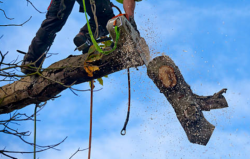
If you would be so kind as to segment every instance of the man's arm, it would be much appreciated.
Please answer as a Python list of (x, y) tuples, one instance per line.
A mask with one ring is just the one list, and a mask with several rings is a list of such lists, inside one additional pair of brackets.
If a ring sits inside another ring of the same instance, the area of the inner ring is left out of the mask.
[(140, 36), (140, 33), (137, 28), (137, 26), (134, 19), (135, 2), (135, 1), (139, 1), (137, 0), (123, 0), (123, 5), (126, 15), (126, 17), (134, 28), (138, 33)]
[(130, 16), (132, 19), (134, 16), (135, 4), (135, 0), (123, 0), (123, 5), (126, 15), (126, 16), (129, 21)]

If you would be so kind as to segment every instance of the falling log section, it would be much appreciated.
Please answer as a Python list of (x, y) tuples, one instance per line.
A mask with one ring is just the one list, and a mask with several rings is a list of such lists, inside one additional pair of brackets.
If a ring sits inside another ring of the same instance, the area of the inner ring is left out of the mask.
[[(216, 109), (228, 107), (227, 101), (222, 94), (226, 92), (226, 88), (211, 96), (199, 96), (193, 93), (189, 85), (185, 81), (180, 71), (173, 61), (167, 56), (159, 56), (150, 61), (150, 56), (148, 47), (144, 39), (140, 37), (125, 17), (118, 17), (116, 25), (120, 26), (121, 36), (118, 45), (117, 50), (110, 54), (104, 56), (100, 59), (92, 63), (100, 68), (100, 70), (93, 72), (93, 77), (89, 77), (83, 66), (86, 59), (87, 55), (71, 56), (53, 64), (49, 67), (50, 69), (42, 73), (44, 77), (37, 77), (35, 80), (30, 77), (26, 77), (11, 84), (1, 87), (0, 92), (0, 97), (1, 101), (0, 106), (0, 114), (8, 113), (14, 110), (22, 108), (26, 106), (38, 102), (36, 101), (43, 102), (53, 98), (62, 91), (67, 88), (57, 82), (65, 84), (63, 85), (77, 84), (85, 82), (131, 67), (137, 67), (145, 64), (147, 68), (147, 73), (148, 75), (159, 89), (165, 96), (174, 109), (177, 117), (187, 135), (190, 142), (205, 145), (207, 144), (212, 134), (215, 127), (204, 118), (202, 111), (208, 111), (212, 109)], [(115, 39), (115, 34), (113, 26), (114, 18), (108, 23), (107, 28), (112, 38)]]
[(207, 144), (215, 128), (215, 126), (209, 123), (204, 117), (202, 111), (208, 111), (212, 109), (216, 109), (228, 107), (227, 101), (222, 94), (226, 92), (226, 89), (221, 90), (220, 92), (216, 93), (212, 96), (199, 96), (193, 93), (189, 85), (185, 81), (179, 69), (171, 59), (167, 56), (160, 56), (155, 58), (149, 63), (147, 71), (148, 75), (159, 89), (161, 93), (165, 95), (167, 99), (174, 109), (177, 117), (182, 126), (185, 131), (188, 138), (190, 142), (205, 145)]

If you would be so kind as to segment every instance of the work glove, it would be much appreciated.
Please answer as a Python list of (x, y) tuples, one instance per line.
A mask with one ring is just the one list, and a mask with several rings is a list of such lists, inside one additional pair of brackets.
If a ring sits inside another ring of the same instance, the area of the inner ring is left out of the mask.
[(140, 37), (140, 32), (138, 31), (136, 23), (134, 19), (134, 17), (130, 16), (129, 19), (129, 21), (136, 31), (137, 31), (139, 35)]

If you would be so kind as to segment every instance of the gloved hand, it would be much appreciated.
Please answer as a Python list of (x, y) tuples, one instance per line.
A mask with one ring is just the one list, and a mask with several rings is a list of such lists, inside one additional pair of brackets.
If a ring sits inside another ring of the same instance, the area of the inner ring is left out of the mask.
[(137, 28), (136, 21), (135, 23), (134, 17), (130, 16), (129, 19), (128, 19), (131, 24), (138, 33), (140, 37), (140, 33)]

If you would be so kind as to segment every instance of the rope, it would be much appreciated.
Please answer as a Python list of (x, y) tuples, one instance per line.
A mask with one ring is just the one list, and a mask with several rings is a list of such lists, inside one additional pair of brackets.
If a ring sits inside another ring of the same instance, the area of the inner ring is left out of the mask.
[[(127, 116), (123, 127), (121, 131), (121, 135), (125, 135), (126, 133), (126, 129), (129, 119), (130, 113), (131, 97), (131, 93), (130, 78), (130, 72), (129, 68), (127, 68), (128, 82), (128, 107)], [(111, 6), (116, 8), (119, 12), (119, 15), (118, 15), (113, 18), (124, 15), (126, 14), (122, 14), (122, 13), (119, 7), (118, 7), (111, 2)]]
[(111, 6), (116, 8), (119, 12), (121, 15), (122, 13), (119, 7), (118, 7), (111, 2)]
[[(95, 39), (98, 37), (98, 21), (96, 15), (96, 9), (95, 0), (90, 0), (91, 8), (94, 17), (96, 28), (94, 36), (93, 35), (89, 22), (86, 9), (85, 0), (82, 0), (86, 19), (87, 23), (88, 30), (91, 40), (97, 51), (106, 55), (116, 50), (119, 38), (120, 38), (120, 31), (118, 27), (116, 26), (114, 26), (116, 35), (115, 44), (112, 50), (108, 51), (104, 51), (100, 48)], [(89, 144), (88, 159), (90, 159), (91, 155), (91, 151), (92, 135), (92, 127), (93, 109), (93, 89), (94, 85), (93, 84), (93, 79), (91, 82), (91, 93), (90, 112), (90, 123), (89, 140)], [(126, 129), (129, 119), (130, 110), (131, 100), (130, 78), (130, 72), (128, 67), (127, 71), (128, 77), (128, 93), (129, 91), (128, 100), (128, 110), (126, 119), (123, 129), (121, 130), (121, 134), (124, 135), (126, 134)], [(112, 7), (113, 7), (117, 8), (120, 13), (119, 17), (122, 13), (120, 9), (112, 3), (111, 2)]]
[(90, 159), (91, 153), (91, 149), (92, 135), (92, 120), (93, 116), (92, 118), (93, 112), (93, 86), (94, 88), (93, 80), (91, 80), (91, 95), (90, 110), (90, 125), (89, 140), (89, 148), (88, 155), (88, 159)]
[(99, 26), (96, 14), (96, 9), (95, 0), (90, 0), (91, 8), (92, 12), (94, 16), (95, 26), (96, 24), (96, 29), (94, 35), (95, 39), (97, 39), (99, 34), (99, 28), (98, 30)]
[(39, 107), (39, 104), (36, 104), (34, 111), (34, 152), (33, 159), (36, 159), (36, 117), (37, 107)]
[(121, 131), (121, 135), (126, 135), (126, 129), (129, 119), (130, 112), (131, 98), (131, 93), (130, 78), (130, 72), (129, 68), (127, 68), (128, 82), (128, 107), (127, 116), (123, 127)]

